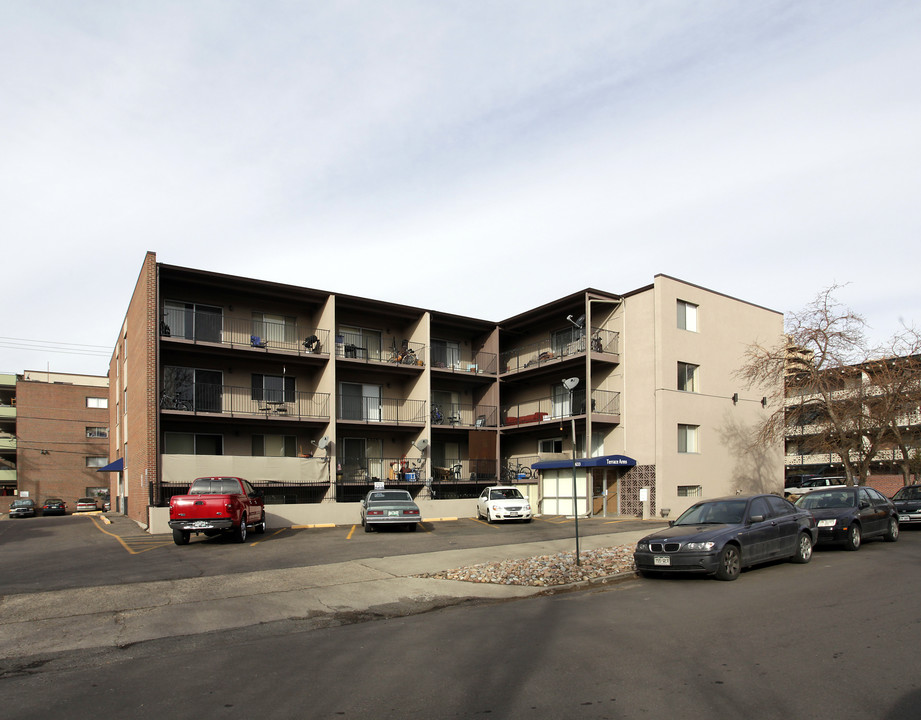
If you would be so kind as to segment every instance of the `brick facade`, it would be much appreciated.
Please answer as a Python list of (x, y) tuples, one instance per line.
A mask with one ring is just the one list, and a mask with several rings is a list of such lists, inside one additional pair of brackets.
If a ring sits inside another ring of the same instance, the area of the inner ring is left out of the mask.
[(16, 384), (17, 414), (17, 479), (20, 496), (26, 493), (39, 504), (49, 497), (60, 497), (67, 503), (68, 511), (72, 511), (78, 498), (85, 496), (94, 489), (108, 487), (108, 479), (105, 474), (99, 473), (93, 463), (106, 463), (108, 456), (108, 438), (87, 436), (96, 433), (88, 428), (110, 428), (107, 408), (87, 407), (87, 398), (108, 399), (109, 392), (105, 378), (54, 373), (26, 372)]

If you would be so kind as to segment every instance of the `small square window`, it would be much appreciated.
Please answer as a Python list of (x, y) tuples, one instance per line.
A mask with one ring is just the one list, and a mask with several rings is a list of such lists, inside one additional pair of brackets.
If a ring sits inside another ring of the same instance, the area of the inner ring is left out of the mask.
[(678, 373), (677, 386), (679, 391), (694, 392), (698, 392), (698, 372), (699, 366), (690, 363), (678, 362)]
[(699, 426), (683, 424), (678, 424), (678, 453), (699, 453)]
[(86, 467), (93, 468), (98, 468), (103, 467), (108, 464), (108, 458), (105, 456), (89, 456), (85, 458)]
[(108, 438), (108, 427), (86, 427), (86, 438)]
[(677, 492), (678, 497), (700, 497), (702, 494), (702, 487), (699, 485), (678, 485)]
[(563, 452), (563, 443), (562, 438), (548, 438), (539, 440), (539, 445), (538, 452), (542, 454), (561, 453)]
[(108, 408), (108, 398), (104, 397), (86, 397), (86, 408)]
[(693, 332), (697, 332), (698, 328), (698, 306), (689, 302), (677, 300), (677, 328)]

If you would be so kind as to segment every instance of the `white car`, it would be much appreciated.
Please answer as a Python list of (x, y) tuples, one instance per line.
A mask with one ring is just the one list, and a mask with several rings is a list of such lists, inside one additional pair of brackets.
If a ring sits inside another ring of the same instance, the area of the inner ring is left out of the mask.
[(816, 477), (803, 480), (801, 486), (794, 486), (784, 487), (783, 493), (785, 497), (792, 496), (800, 496), (817, 490), (824, 489), (829, 487), (842, 486), (846, 484), (846, 478), (842, 477)]
[(522, 520), (529, 523), (532, 519), (532, 513), (530, 503), (515, 486), (491, 486), (484, 489), (477, 500), (477, 519), (484, 518), (488, 522), (503, 520)]

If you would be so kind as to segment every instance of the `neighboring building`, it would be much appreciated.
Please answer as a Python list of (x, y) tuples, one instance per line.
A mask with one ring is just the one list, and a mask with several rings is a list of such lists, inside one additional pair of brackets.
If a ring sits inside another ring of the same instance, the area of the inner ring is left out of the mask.
[[(108, 463), (108, 381), (105, 377), (38, 371), (27, 371), (17, 376), (15, 387), (15, 461), (13, 469), (16, 492), (20, 497), (31, 497), (39, 504), (49, 497), (63, 498), (72, 512), (78, 498), (93, 495), (101, 498), (108, 495), (108, 476), (96, 471)], [(4, 401), (1, 411), (8, 407)]]
[[(702, 496), (783, 488), (783, 444), (751, 455), (747, 436), (764, 415), (771, 388), (744, 393), (734, 378), (748, 343), (778, 341), (784, 329), (779, 313), (659, 274), (650, 286), (622, 295), (587, 289), (498, 323), (357, 297), (161, 264), (148, 252), (110, 362), (110, 444), (113, 508), (163, 531), (166, 499), (199, 475), (244, 476), (265, 493), (270, 522), (356, 522), (355, 502), (377, 482), (408, 488), (422, 505), (424, 518), (474, 514), (472, 501), (485, 485), (508, 479), (523, 489), (541, 514), (572, 514), (573, 419), (579, 513), (640, 515), (640, 490), (645, 488), (650, 514), (676, 513)], [(571, 391), (562, 382), (571, 377), (579, 380)]]
[[(918, 470), (921, 459), (921, 391), (917, 388), (921, 377), (921, 358), (910, 356), (874, 361), (830, 369), (818, 374), (822, 380), (822, 390), (802, 389), (796, 379), (797, 374), (809, 377), (810, 355), (801, 350), (791, 354), (793, 361), (788, 363), (786, 395), (785, 462), (786, 485), (793, 484), (802, 479), (816, 477), (846, 477), (842, 456), (834, 450), (834, 445), (825, 436), (830, 405), (847, 404), (853, 407), (844, 411), (845, 416), (858, 410), (862, 413), (863, 432), (873, 433), (873, 402), (885, 411), (891, 398), (898, 398), (898, 431), (904, 444), (909, 448), (906, 453), (911, 460), (902, 473), (903, 453), (891, 435), (870, 460), (866, 483), (891, 497), (906, 482), (918, 482)], [(852, 451), (850, 460), (854, 466), (859, 465), (860, 457)], [(888, 384), (892, 384), (889, 391), (882, 390)]]
[(0, 511), (5, 512), (16, 495), (17, 486), (16, 451), (17, 444), (16, 421), (17, 416), (16, 407), (16, 374), (0, 374)]

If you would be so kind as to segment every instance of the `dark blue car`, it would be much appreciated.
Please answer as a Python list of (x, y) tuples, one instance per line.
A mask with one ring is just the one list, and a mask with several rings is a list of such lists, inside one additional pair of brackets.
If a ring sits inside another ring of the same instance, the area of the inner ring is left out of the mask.
[(812, 514), (775, 495), (732, 496), (702, 501), (689, 508), (667, 527), (638, 541), (634, 557), (637, 569), (644, 575), (671, 573), (700, 573), (712, 575), (721, 580), (735, 580), (743, 568), (778, 559), (787, 559), (799, 563), (809, 563), (817, 536), (816, 522)]

